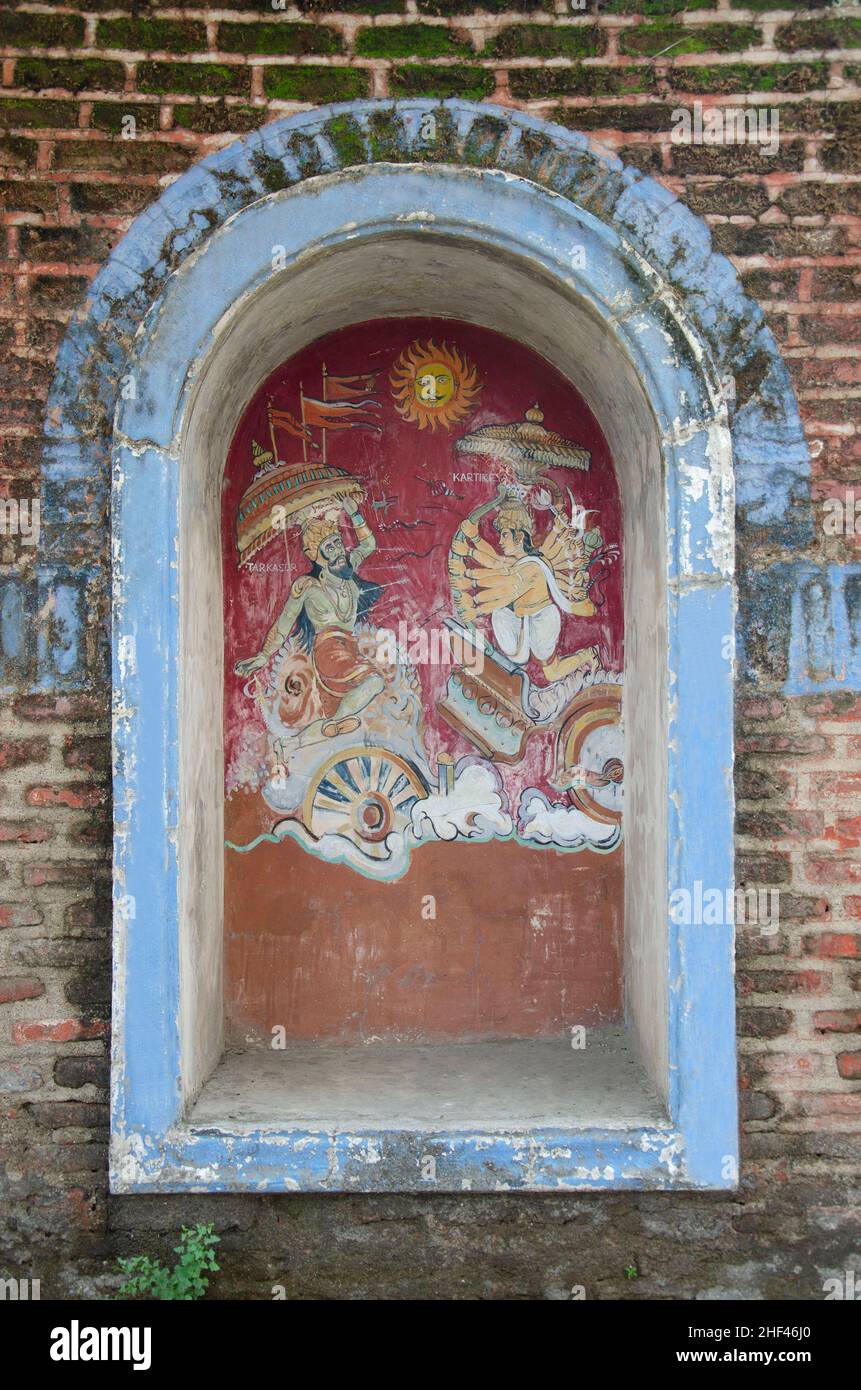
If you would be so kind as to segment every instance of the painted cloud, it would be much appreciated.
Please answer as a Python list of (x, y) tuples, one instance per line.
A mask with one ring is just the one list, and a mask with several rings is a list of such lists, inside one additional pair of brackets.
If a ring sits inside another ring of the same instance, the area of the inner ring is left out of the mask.
[(469, 756), (459, 760), (454, 771), (454, 787), (450, 793), (434, 793), (416, 803), (412, 812), (412, 832), (417, 840), (435, 838), (452, 841), (459, 836), (471, 839), (488, 840), (496, 836), (505, 837), (511, 834), (513, 826), (499, 773), (493, 765), (483, 759)]
[(621, 838), (621, 827), (617, 824), (605, 824), (594, 819), (578, 808), (563, 802), (552, 803), (540, 790), (529, 788), (521, 796), (518, 820), (518, 831), (522, 839), (544, 845), (554, 845), (564, 848), (593, 848), (604, 851), (613, 849)]

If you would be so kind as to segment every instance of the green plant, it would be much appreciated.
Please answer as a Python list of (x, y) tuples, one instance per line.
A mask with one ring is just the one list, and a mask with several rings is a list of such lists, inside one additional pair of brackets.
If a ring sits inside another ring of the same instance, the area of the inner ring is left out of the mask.
[(630, 1280), (637, 1278), (639, 1273), (637, 1266), (633, 1264), (625, 1267), (624, 1272), (627, 1278)]
[(213, 1248), (221, 1239), (214, 1234), (212, 1225), (197, 1224), (193, 1228), (182, 1227), (179, 1244), (173, 1248), (179, 1257), (171, 1271), (160, 1262), (144, 1255), (118, 1260), (120, 1268), (128, 1277), (119, 1290), (117, 1297), (126, 1299), (145, 1298), (156, 1300), (194, 1300), (202, 1297), (209, 1285), (208, 1273), (218, 1271), (220, 1267), (216, 1261)]

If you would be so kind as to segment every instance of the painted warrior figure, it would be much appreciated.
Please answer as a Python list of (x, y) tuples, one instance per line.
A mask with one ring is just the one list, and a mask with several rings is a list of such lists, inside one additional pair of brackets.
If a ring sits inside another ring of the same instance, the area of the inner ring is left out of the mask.
[(526, 505), (517, 497), (508, 497), (499, 508), (493, 524), (499, 538), (499, 551), (479, 534), (480, 518), (494, 508), (496, 501), (478, 509), (462, 523), (453, 543), (449, 566), (454, 597), (461, 616), (471, 622), (481, 616), (489, 616), (496, 643), (501, 651), (515, 664), (524, 665), (533, 657), (540, 662), (546, 680), (553, 682), (584, 666), (597, 669), (601, 662), (597, 647), (585, 648), (565, 657), (556, 657), (562, 613), (588, 617), (596, 611), (588, 592), (589, 559), (600, 543), (600, 534), (594, 530), (584, 535), (582, 525), (572, 526), (558, 514), (538, 547), (533, 542), (534, 520)]
[(296, 579), (284, 608), (270, 629), (258, 655), (236, 662), (235, 673), (244, 677), (264, 666), (295, 631), (301, 646), (310, 651), (316, 680), (327, 716), (320, 725), (320, 733), (328, 738), (358, 728), (360, 712), (385, 688), (384, 678), (374, 663), (362, 654), (355, 632), (356, 623), (367, 614), (381, 593), (379, 586), (362, 578), (355, 572), (376, 547), (375, 537), (352, 500), (344, 502), (344, 510), (352, 522), (357, 542), (348, 557), (336, 517), (313, 517), (302, 526), (302, 549), (311, 563), (311, 572)]

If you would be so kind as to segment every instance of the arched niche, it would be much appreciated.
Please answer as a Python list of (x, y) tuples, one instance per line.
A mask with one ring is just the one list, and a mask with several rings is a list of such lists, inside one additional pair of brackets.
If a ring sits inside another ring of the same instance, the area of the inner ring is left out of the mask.
[[(291, 1076), (319, 1062), (322, 1041), (341, 1045), (326, 1054), (333, 1069), (357, 1046), (368, 1083), (369, 1041), (401, 1070), (427, 1069), (414, 1083), (430, 1097), (443, 1062), (468, 1057), (487, 1070), (505, 1053), (504, 1082), (520, 1050), (535, 1070), (559, 1065), (566, 1090), (573, 1028), (598, 1032), (623, 1022), (624, 853), (622, 831), (624, 618), (621, 504), (612, 458), (597, 421), (566, 378), (518, 341), (456, 318), (385, 317), (336, 329), (278, 366), (256, 391), (231, 439), (221, 487), (225, 713), (224, 898), (225, 1037), (227, 1045), (270, 1044), (273, 1027), (289, 1047)], [(318, 555), (324, 536), (340, 558), (333, 570)]]
[[(65, 479), (98, 471), (113, 411), (116, 972), (112, 1183), (122, 1191), (179, 1187), (389, 1189), (423, 1188), (421, 1156), (433, 1156), (436, 1187), (733, 1186), (737, 1173), (731, 922), (708, 928), (670, 918), (668, 891), (732, 887), (732, 710), (734, 598), (734, 469), (745, 514), (778, 530), (806, 464), (796, 410), (775, 346), (725, 260), (710, 254), (707, 231), (660, 186), (591, 151), (583, 138), (511, 113), (457, 103), (340, 107), (277, 123), (189, 172), (141, 219), (116, 252), (62, 351), (50, 415), (54, 466)], [(249, 1110), (234, 1076), (215, 1086), (222, 1046), (220, 489), (225, 447), (246, 405), (271, 369), (317, 338), (346, 324), (391, 315), (442, 315), (496, 329), (541, 354), (581, 392), (604, 432), (620, 476), (626, 565), (626, 1048), (621, 1055), (586, 1049), (575, 1061), (566, 1102), (549, 1113), (514, 1083), (492, 1117), (435, 1124), (406, 1101), (396, 1123), (340, 1123), (335, 1113), (284, 1120), (277, 1071), (259, 1077)], [(744, 396), (733, 402), (733, 381), (746, 370)]]

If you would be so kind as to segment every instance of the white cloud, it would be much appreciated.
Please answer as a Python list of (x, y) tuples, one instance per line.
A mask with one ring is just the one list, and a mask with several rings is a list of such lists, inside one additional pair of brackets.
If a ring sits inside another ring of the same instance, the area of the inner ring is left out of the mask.
[(518, 819), (518, 833), (523, 840), (566, 848), (593, 848), (607, 850), (614, 848), (621, 837), (621, 826), (617, 824), (605, 824), (594, 819), (577, 807), (564, 802), (552, 803), (539, 789), (531, 788), (523, 792), (520, 803)]
[(435, 838), (452, 841), (459, 836), (471, 839), (486, 840), (510, 835), (513, 825), (499, 773), (488, 761), (470, 756), (462, 759), (456, 764), (454, 787), (450, 794), (433, 793), (415, 803), (412, 812), (412, 831), (417, 840)]

